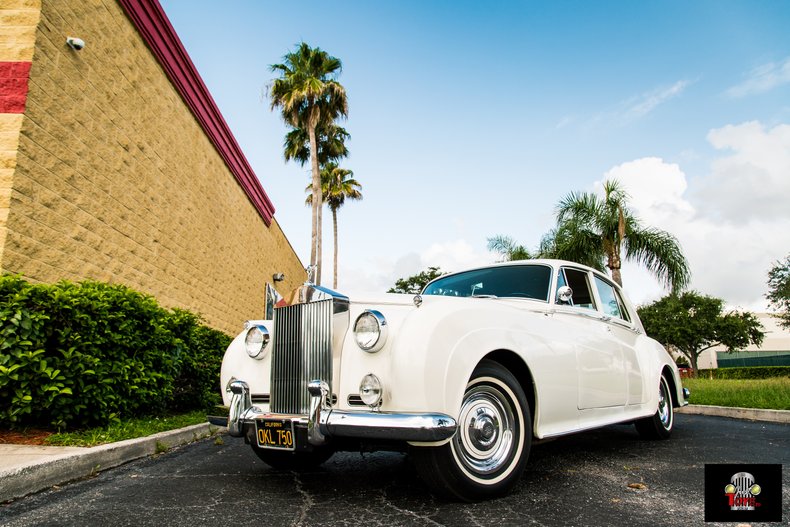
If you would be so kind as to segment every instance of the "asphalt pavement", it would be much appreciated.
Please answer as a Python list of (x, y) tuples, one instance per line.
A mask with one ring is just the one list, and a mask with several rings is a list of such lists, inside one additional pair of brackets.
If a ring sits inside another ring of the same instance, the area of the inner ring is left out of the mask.
[(780, 463), (786, 465), (783, 475), (783, 524), (788, 524), (790, 515), (790, 425), (694, 415), (677, 415), (672, 440), (651, 442), (640, 439), (632, 426), (620, 425), (567, 437), (534, 446), (524, 478), (512, 494), (499, 500), (470, 504), (451, 503), (435, 499), (417, 476), (405, 455), (389, 453), (340, 453), (320, 468), (300, 473), (274, 470), (263, 464), (243, 441), (228, 437), (208, 439), (135, 461), (86, 479), (58, 487), (0, 506), (0, 526), (164, 525), (295, 525), (308, 526), (385, 525), (390, 526), (437, 525), (650, 526), (711, 525), (703, 523), (704, 464), (709, 463)]

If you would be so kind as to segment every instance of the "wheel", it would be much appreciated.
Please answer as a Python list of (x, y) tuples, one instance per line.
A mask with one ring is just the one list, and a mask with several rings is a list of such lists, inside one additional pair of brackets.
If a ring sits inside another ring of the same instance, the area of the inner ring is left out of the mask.
[(447, 498), (464, 501), (472, 501), (500, 496), (509, 492), (518, 482), (522, 474), (529, 455), (532, 437), (532, 423), (530, 410), (523, 390), (513, 374), (496, 362), (484, 359), (474, 371), (465, 391), (458, 420), (458, 430), (448, 443), (437, 447), (414, 447), (411, 452), (418, 472), (435, 493)]
[(671, 391), (665, 375), (662, 374), (659, 385), (659, 392), (658, 409), (654, 415), (636, 421), (635, 425), (638, 432), (642, 437), (649, 439), (666, 439), (670, 437), (674, 422), (673, 400)]
[(264, 449), (253, 445), (253, 449), (257, 456), (265, 463), (275, 469), (288, 470), (304, 470), (316, 467), (322, 464), (331, 458), (334, 453), (334, 450), (326, 448), (315, 449), (309, 452), (303, 452), (281, 451), (269, 449)]

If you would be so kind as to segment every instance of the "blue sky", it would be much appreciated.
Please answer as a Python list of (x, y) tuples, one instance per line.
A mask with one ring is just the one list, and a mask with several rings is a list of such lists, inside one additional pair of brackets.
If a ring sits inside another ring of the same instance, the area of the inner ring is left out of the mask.
[[(636, 211), (653, 225), (670, 231), (680, 239), (692, 266), (694, 289), (725, 298), (730, 305), (762, 310), (767, 268), (790, 251), (790, 28), (790, 3), (777, 1), (579, 2), (300, 2), (298, 9), (285, 2), (160, 1), (276, 208), (276, 217), (305, 264), (309, 258), (310, 215), (303, 202), (308, 169), (283, 161), (281, 144), (286, 128), (262, 94), (273, 77), (268, 68), (302, 40), (343, 60), (341, 80), (349, 95), (350, 157), (342, 163), (363, 185), (364, 201), (347, 205), (340, 213), (340, 291), (386, 290), (396, 279), (435, 264), (450, 271), (495, 260), (486, 250), (486, 238), (503, 233), (532, 248), (552, 225), (554, 204), (570, 190), (594, 191), (606, 177), (619, 177), (631, 193)], [(626, 289), (636, 302), (646, 302), (663, 294), (657, 282), (629, 266), (623, 272)], [(331, 232), (326, 212), (324, 283), (331, 283)]]

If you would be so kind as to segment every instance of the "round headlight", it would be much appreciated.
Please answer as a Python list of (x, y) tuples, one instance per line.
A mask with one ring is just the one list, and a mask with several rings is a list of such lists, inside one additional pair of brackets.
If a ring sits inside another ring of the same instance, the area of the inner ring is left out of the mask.
[(377, 376), (371, 373), (364, 376), (359, 387), (360, 398), (365, 404), (371, 407), (377, 407), (381, 404), (382, 394), (382, 387), (381, 382)]
[(262, 359), (265, 355), (263, 352), (266, 348), (270, 339), (270, 335), (268, 330), (266, 327), (259, 325), (255, 325), (248, 329), (245, 339), (245, 347), (248, 355), (252, 358)]
[(367, 310), (361, 314), (357, 318), (354, 325), (354, 332), (357, 344), (363, 350), (371, 353), (378, 351), (384, 346), (387, 336), (387, 323), (385, 318), (380, 312), (373, 310)]

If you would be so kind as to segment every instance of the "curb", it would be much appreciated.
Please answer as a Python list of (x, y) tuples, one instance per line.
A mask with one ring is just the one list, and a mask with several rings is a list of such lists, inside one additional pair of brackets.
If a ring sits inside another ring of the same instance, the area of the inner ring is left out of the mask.
[(707, 405), (688, 405), (674, 410), (678, 413), (704, 415), (743, 419), (757, 421), (761, 421), (781, 423), (790, 423), (790, 410), (775, 410), (717, 406)]
[(51, 457), (45, 461), (30, 464), (8, 470), (0, 470), (0, 503), (15, 499), (67, 482), (94, 475), (101, 471), (147, 456), (162, 452), (164, 446), (168, 449), (224, 432), (224, 429), (207, 423), (202, 423), (179, 429), (157, 433), (149, 436), (84, 448), (84, 450)]

